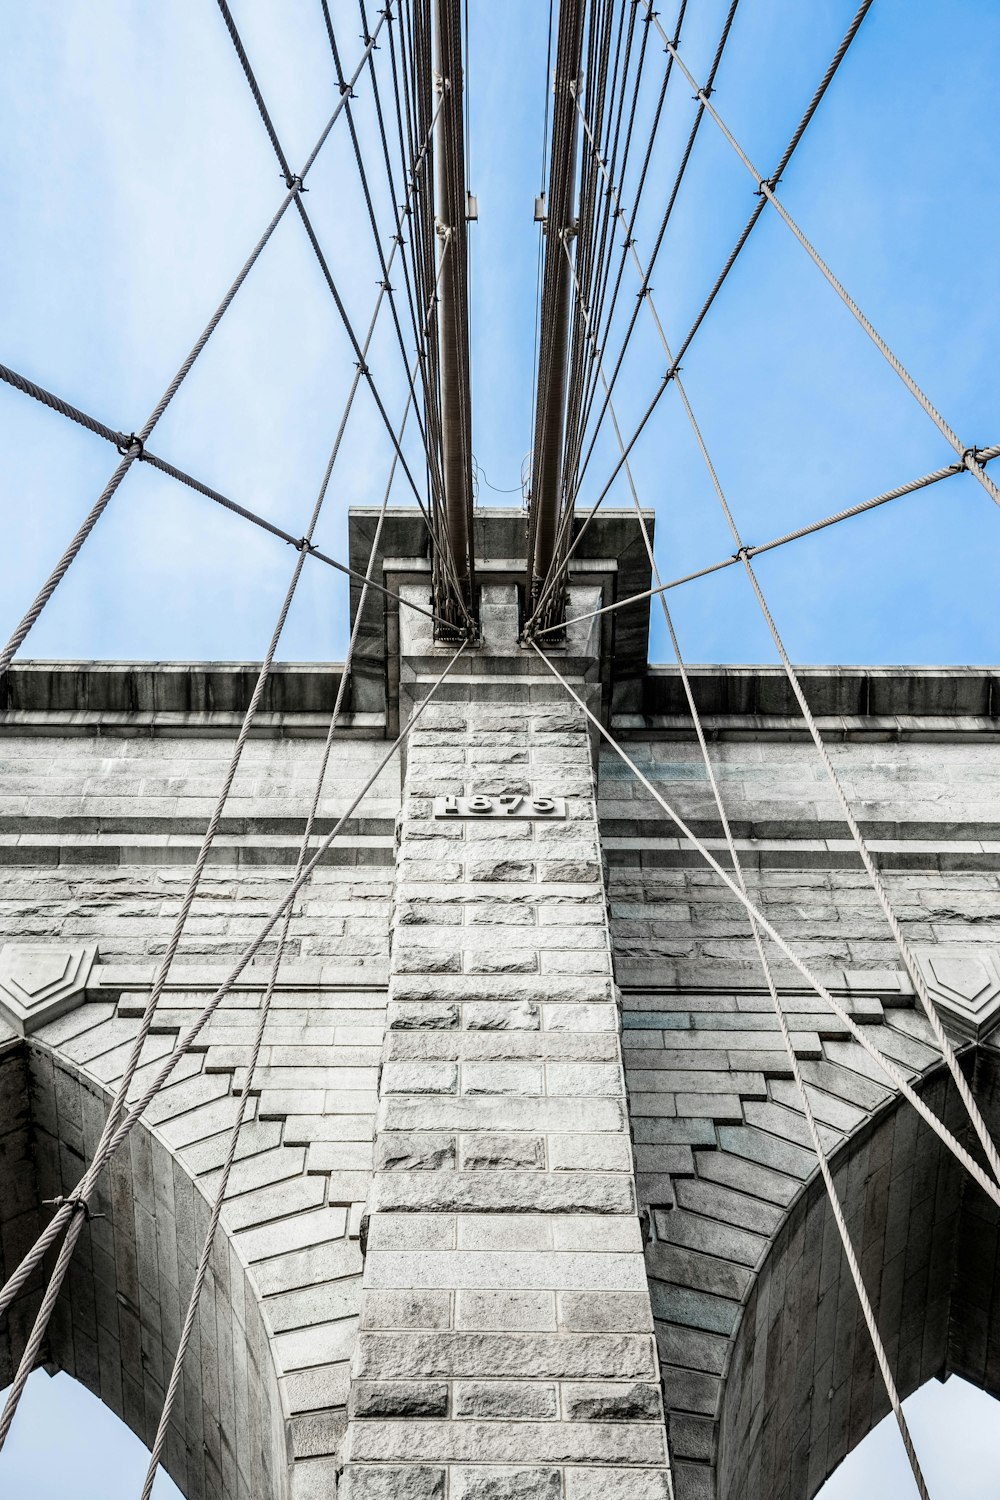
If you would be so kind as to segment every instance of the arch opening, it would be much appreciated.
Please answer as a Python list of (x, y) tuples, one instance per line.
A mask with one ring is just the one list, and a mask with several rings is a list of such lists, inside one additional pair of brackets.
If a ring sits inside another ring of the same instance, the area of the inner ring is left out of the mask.
[[(65, 1372), (36, 1369), (28, 1380), (17, 1417), (0, 1459), (0, 1487), (9, 1500), (58, 1500), (69, 1494), (76, 1500), (134, 1500), (145, 1476), (150, 1452), (107, 1405)], [(181, 1500), (181, 1493), (161, 1467), (154, 1486), (153, 1500)], [(0, 1403), (6, 1399), (7, 1389), (0, 1390)]]
[[(994, 1500), (1000, 1468), (1000, 1430), (993, 1398), (954, 1374), (942, 1383), (933, 1379), (911, 1395), (905, 1405), (906, 1418), (917, 1445), (921, 1466), (932, 1497), (950, 1500)], [(891, 1414), (870, 1431), (823, 1485), (817, 1500), (854, 1500), (863, 1495), (906, 1496), (916, 1492), (894, 1418)]]
[[(719, 1412), (716, 1489), (719, 1500), (812, 1500), (838, 1465), (888, 1413), (889, 1405), (821, 1179), (813, 1178), (788, 1212), (750, 1286), (733, 1342)], [(1000, 1297), (995, 1274), (1000, 1246), (1000, 1213), (905, 1101), (896, 1099), (854, 1134), (833, 1157), (833, 1174), (902, 1399), (932, 1380), (956, 1375), (994, 1397), (1000, 1396)], [(981, 1109), (994, 1135), (1000, 1123), (1000, 1051), (983, 1043), (962, 1058)], [(939, 1068), (921, 1086), (925, 1099), (969, 1150), (975, 1150), (971, 1130), (951, 1082)]]

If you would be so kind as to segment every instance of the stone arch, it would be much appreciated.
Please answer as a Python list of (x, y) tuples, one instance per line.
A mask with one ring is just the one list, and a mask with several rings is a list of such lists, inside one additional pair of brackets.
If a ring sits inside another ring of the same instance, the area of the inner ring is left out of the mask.
[[(890, 1410), (822, 1181), (814, 1175), (786, 1213), (749, 1285), (731, 1347), (719, 1404), (715, 1471), (718, 1500), (810, 1500), (841, 1461)], [(1000, 1295), (994, 1275), (1000, 1239), (1000, 1213), (911, 1106), (898, 1096), (886, 1103), (839, 1147), (830, 1164), (902, 1399), (930, 1380), (955, 1374), (1000, 1397)], [(966, 1052), (962, 1062), (993, 1134), (1000, 1125), (1000, 1050), (986, 1042)], [(971, 1127), (943, 1064), (924, 1077), (920, 1093), (968, 1149), (975, 1149)]]
[[(875, 1358), (766, 994), (746, 984), (738, 996), (675, 990), (631, 993), (624, 1002), (625, 1055), (640, 1197), (648, 1206), (651, 1233), (646, 1252), (677, 1500), (809, 1500), (843, 1458), (890, 1409)], [(930, 1378), (955, 1373), (1000, 1397), (1000, 1214), (913, 1108), (895, 1091), (841, 1021), (822, 1013), (817, 997), (785, 996), (795, 1048), (900, 1393), (904, 1398)], [(841, 983), (842, 1000), (969, 1151), (979, 1150), (972, 1128), (911, 993), (886, 989), (887, 975), (873, 975), (866, 994)], [(995, 1139), (1000, 1129), (1000, 1047), (988, 1039), (961, 1043), (960, 1060)]]
[[(208, 1186), (185, 1151), (172, 1149), (160, 1131), (140, 1123), (103, 1175), (43, 1346), (47, 1369), (67, 1372), (111, 1408), (148, 1447), (153, 1439), (208, 1216)], [(289, 1474), (282, 1395), (260, 1293), (233, 1237), (220, 1227), (165, 1452), (164, 1465), (186, 1498), (289, 1495)], [(108, 1113), (112, 1091), (53, 1046), (34, 1038), (7, 1040), (0, 1055), (0, 1098), (3, 1102), (0, 1148), (0, 1239), (3, 1276), (9, 1274), (49, 1217), (45, 1200), (70, 1191), (80, 1177)], [(11, 1379), (36, 1312), (44, 1283), (38, 1272), (4, 1319), (0, 1336), (0, 1383)]]

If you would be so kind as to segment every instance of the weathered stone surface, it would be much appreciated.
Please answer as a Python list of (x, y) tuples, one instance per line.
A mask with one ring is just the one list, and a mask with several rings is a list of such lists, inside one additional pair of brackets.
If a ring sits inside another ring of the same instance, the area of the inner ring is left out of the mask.
[[(663, 1376), (678, 1499), (756, 1500), (812, 1491), (883, 1407), (814, 1167), (808, 1132), (745, 919), (611, 752), (601, 754), (599, 829), (588, 738), (578, 713), (514, 651), (497, 668), (488, 646), (419, 723), (401, 789), (397, 765), (381, 776), (295, 907), (293, 943), (280, 972), (184, 1392), (182, 1438), (167, 1455), (189, 1495), (278, 1495), (293, 1464), (293, 1499), (461, 1496), (663, 1499), (669, 1491), (656, 1381)], [(3, 1275), (45, 1221), (40, 1199), (71, 1191), (121, 1073), (231, 749), (231, 728), (252, 690), (252, 668), (32, 668), (24, 670), (45, 701), (19, 704), (16, 667), (0, 715), (0, 855), (5, 867), (4, 943), (99, 950), (87, 988), (64, 1014), (47, 1011), (27, 1045), (0, 1026)], [(869, 837), (900, 919), (954, 1034), (975, 1044), (993, 1027), (1000, 890), (993, 676), (887, 670), (804, 674), (836, 767)], [(94, 1219), (50, 1335), (50, 1353), (148, 1437), (222, 1161), (270, 962), (267, 949), (220, 1005), (96, 1196)], [(1000, 1389), (992, 1300), (998, 1226), (967, 1194), (826, 1003), (778, 970), (791, 1033), (904, 1393), (939, 1368)], [(932, 1074), (937, 1052), (780, 675), (698, 669), (693, 678), (752, 897), (854, 1016), (960, 1131)], [(251, 738), (142, 1065), (148, 1079), (285, 891), (320, 755), (331, 672), (277, 670), (260, 738)], [(652, 671), (624, 707), (572, 643), (564, 659), (652, 780), (713, 841), (717, 819), (675, 674)], [(569, 797), (565, 824), (436, 827), (432, 795), (514, 784)], [(319, 817), (330, 827), (385, 751), (382, 722), (357, 722), (338, 742)], [(50, 999), (66, 976), (47, 960), (12, 972), (24, 995)], [(438, 668), (429, 637), (403, 670), (402, 713)], [(990, 1046), (969, 1053), (970, 1076), (987, 1109), (999, 1094)], [(30, 1317), (26, 1305), (0, 1339), (0, 1373), (9, 1372)], [(349, 1364), (353, 1366), (358, 1456), (344, 1442)], [(313, 697), (307, 732), (288, 708), (292, 682)], [(611, 943), (627, 1035), (622, 1079)], [(362, 1219), (367, 1209), (368, 1291), (360, 1298)], [(644, 1262), (634, 1188), (651, 1211)]]
[(351, 1390), (351, 1413), (353, 1417), (367, 1418), (444, 1417), (448, 1415), (449, 1386), (442, 1382), (426, 1382), (354, 1381)]

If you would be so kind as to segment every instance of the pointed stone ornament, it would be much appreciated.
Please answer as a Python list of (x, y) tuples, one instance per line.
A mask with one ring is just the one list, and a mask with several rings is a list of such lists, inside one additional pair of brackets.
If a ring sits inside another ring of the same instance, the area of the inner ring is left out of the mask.
[(916, 956), (931, 998), (946, 1020), (963, 1038), (980, 1040), (1000, 1022), (1000, 950), (943, 947), (918, 950)]
[(22, 1035), (29, 1035), (82, 1002), (90, 974), (97, 956), (97, 944), (76, 945), (7, 943), (0, 950), (0, 1014)]

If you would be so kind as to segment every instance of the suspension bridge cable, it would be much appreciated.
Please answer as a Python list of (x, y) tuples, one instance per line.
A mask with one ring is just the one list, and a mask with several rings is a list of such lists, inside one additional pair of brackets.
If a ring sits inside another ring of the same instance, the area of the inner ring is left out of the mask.
[[(610, 378), (610, 390), (614, 390), (639, 317), (643, 292), (656, 263), (684, 181), (704, 116), (704, 106), (699, 102), (650, 254), (647, 278), (637, 296)], [(731, 0), (705, 83), (705, 92), (710, 95), (729, 40), (740, 0)], [(582, 485), (604, 418), (603, 406), (595, 423), (587, 453), (579, 467), (577, 489)], [(629, 246), (623, 243), (616, 292), (620, 290)], [(669, 54), (662, 84), (665, 91), (673, 72), (673, 58)], [(609, 315), (601, 342), (602, 352), (610, 334), (611, 320)], [(632, 223), (637, 222), (638, 194), (632, 208)], [(674, 30), (674, 45), (680, 46), (680, 23)], [(650, 26), (653, 18), (647, 10), (646, 19)], [(805, 127), (800, 123), (799, 132)], [(587, 417), (589, 423), (591, 407)]]
[[(789, 658), (745, 548), (685, 389), (678, 373), (674, 381), (725, 518), (784, 667), (810, 733), (822, 761), (863, 864), (940, 1049), (996, 1179), (1000, 1184), (1000, 1155), (972, 1095), (900, 925), (886, 887), (865, 840), (808, 705), (802, 686)], [(676, 364), (651, 295), (645, 298), (669, 365)], [(630, 487), (638, 506), (625, 447), (616, 418), (614, 425)], [(610, 399), (610, 391), (596, 347), (594, 355)], [(632, 253), (640, 278), (643, 270), (633, 243)], [(578, 283), (576, 292), (585, 317), (587, 312)], [(659, 596), (666, 609), (663, 592)]]
[[(295, 906), (287, 908), (264, 994), (259, 1005), (257, 1026), (235, 1117), (229, 1133), (227, 1149), (197, 1267), (160, 1416), (140, 1500), (151, 1500), (152, 1490), (161, 1461), (172, 1414), (223, 1207), (263, 1041), (277, 979), (287, 943)], [(292, 880), (297, 880), (307, 859), (354, 654), (374, 570), (398, 458), (394, 453), (379, 513), (341, 677), (316, 778), (313, 797), (300, 844)], [(415, 404), (411, 393), (402, 424)]]
[[(266, 661), (263, 667), (242, 727), (228, 778), (209, 829), (199, 862), (192, 880), (196, 884), (210, 844), (214, 836), (235, 770), (236, 765), (260, 699), (270, 662)], [(9, 1289), (16, 1282), (15, 1290), (24, 1284), (34, 1265), (38, 1263), (47, 1248), (58, 1237), (61, 1216), (65, 1217), (61, 1208), (39, 1238), (34, 1248), (25, 1259), (0, 1294), (0, 1313), (4, 1310), (13, 1294)], [(148, 1033), (147, 1015), (151, 1021), (153, 1010), (166, 978), (166, 973), (173, 955), (170, 951), (167, 965), (158, 973), (150, 1003), (144, 1012), (143, 1022)], [(92, 1191), (99, 1169), (92, 1164), (91, 1169), (79, 1185), (73, 1197), (82, 1200), (84, 1204)], [(130, 1062), (131, 1074), (126, 1070), (127, 1075), (116, 1097), (116, 1101), (124, 1098), (134, 1073), (142, 1043), (142, 1040), (134, 1047)], [(329, 480), (330, 470), (328, 466), (310, 523), (310, 533), (317, 523)], [(297, 569), (290, 594), (287, 600), (274, 637), (270, 654), (272, 659), (295, 585), (299, 578)], [(400, 426), (400, 437), (402, 438), (413, 399), (412, 391), (408, 396)], [(396, 465), (395, 460), (389, 473), (389, 484), (390, 488), (394, 477)], [(298, 561), (299, 569), (307, 553), (302, 549)], [(108, 1130), (107, 1126), (99, 1144), (99, 1151), (105, 1140)], [(366, 578), (367, 586), (374, 586), (374, 580)], [(238, 970), (236, 975), (229, 976), (233, 983), (238, 975)], [(174, 1061), (173, 1066), (179, 1061), (180, 1053)], [(175, 934), (178, 941), (180, 933), (179, 928)], [(189, 886), (189, 894), (193, 896), (193, 889)], [(186, 911), (182, 911), (182, 917), (186, 920)], [(2, 1446), (2, 1433), (0, 1433), (0, 1446)], [(176, 951), (176, 940), (172, 950)], [(189, 910), (190, 900), (187, 904)]]
[[(427, 141), (423, 144), (416, 160), (411, 164), (408, 174), (404, 162), (404, 174), (409, 180), (409, 187), (394, 226), (394, 244), (387, 263), (381, 240), (371, 187), (350, 102), (351, 93), (347, 93), (346, 118), (359, 178), (365, 202), (374, 245), (382, 276), (382, 282), (388, 293), (390, 310), (401, 358), (409, 377), (409, 364), (404, 337), (393, 288), (389, 280), (390, 266), (402, 232), (402, 221), (413, 194), (413, 180), (427, 154)], [(390, 194), (394, 199), (394, 177), (391, 166), (374, 56), (369, 56), (370, 76)], [(327, 0), (321, 0), (322, 8), (339, 87), (342, 92), (347, 92), (338, 47)], [(401, 257), (414, 340), (418, 339), (418, 319), (405, 256)], [(430, 467), (431, 457), (427, 437), (418, 409), (415, 417)], [(363, 0), (359, 0), (362, 22), (366, 35), (368, 29)]]
[[(169, 384), (141, 430), (134, 438), (108, 483), (68, 546), (0, 655), (0, 678), (6, 672), (14, 656), (89, 536), (202, 351), (271, 237), (290, 204), (299, 200), (306, 179), (344, 106), (342, 98), (317, 139), (301, 171), (288, 185), (288, 191), (268, 225), (199, 338)], [(362, 67), (364, 58), (375, 44), (374, 35), (368, 43), (358, 70)]]
[[(803, 538), (945, 480), (969, 472), (964, 464), (954, 462), (867, 500), (763, 543), (744, 547), (745, 555), (752, 558)], [(627, 609), (680, 586), (734, 566), (742, 561), (742, 554), (736, 553), (707, 566), (646, 590), (641, 591), (603, 607), (569, 618), (560, 625), (537, 630), (536, 634), (540, 636), (601, 616)], [(984, 466), (1000, 456), (1000, 444), (978, 450), (978, 459)]]
[[(974, 456), (975, 448), (964, 445), (890, 347), (874, 327), (828, 266), (777, 197), (770, 180), (763, 178), (713, 106), (699, 89), (708, 111), (743, 164), (758, 183), (758, 190), (775, 209), (888, 363), (952, 447), (962, 462), (977, 479), (995, 504), (1000, 505), (1000, 490)], [(693, 86), (697, 87), (691, 74), (671, 43), (667, 42), (677, 63)]]
[[(733, 268), (763, 210), (763, 200), (756, 207), (695, 319), (681, 343), (676, 358), (678, 364), (667, 369), (643, 415), (626, 443), (626, 454), (630, 454), (653, 414), (676, 371)], [(775, 178), (786, 168), (854, 40), (874, 0), (863, 0), (835, 54), (814, 93), (782, 156)], [(623, 466), (619, 459), (590, 510), (586, 514), (564, 553), (564, 567), (577, 548)], [(568, 530), (576, 517), (568, 513), (565, 523)], [(552, 579), (548, 587), (551, 594)]]
[(592, 712), (533, 639), (530, 644), (544, 664), (593, 725), (601, 738), (605, 739), (676, 826), (683, 837), (698, 853), (816, 993), (831, 1008), (853, 1037), (920, 1115), (958, 1161), (993, 1201), (1000, 1207), (1000, 1186), (987, 1175), (976, 1161), (922, 1099), (891, 1058), (887, 1057), (865, 1034), (865, 1028), (860, 1026), (813, 973), (750, 898), (741, 891), (737, 882), (725, 869), (679, 814), (657, 790), (598, 717)]
[[(902, 1407), (894, 1377), (878, 1325), (807, 1092), (787, 1020), (755, 917), (748, 918), (757, 954), (827, 1195), (884, 1383), (917, 1488), (922, 1500), (930, 1498)], [(743, 896), (748, 895), (745, 877), (709, 750), (704, 729), (670, 611), (661, 589), (659, 597), (696, 736), (735, 876)], [(662, 584), (630, 464), (626, 458), (624, 468), (653, 579), (657, 585)], [(620, 448), (624, 447), (614, 405), (609, 394), (608, 407)], [(608, 384), (602, 367), (601, 376), (606, 389)]]
[(993, 1173), (1000, 1184), (1000, 1154), (962, 1071), (895, 911), (884, 880), (872, 856), (810, 708), (800, 679), (792, 664), (750, 559), (745, 554), (741, 537), (682, 381), (677, 377), (676, 386), (712, 484), (758, 603), (805, 721), (861, 860), (937, 1043)]
[[(390, 440), (394, 440), (393, 426), (358, 339), (350, 316), (308, 213), (300, 197), (296, 193), (296, 207), (314, 254), (356, 358), (360, 374), (366, 381), (377, 410)], [(338, 109), (346, 108), (354, 86), (372, 50), (381, 27), (391, 16), (391, 0), (381, 12), (375, 31), (368, 39), (365, 51), (345, 91), (341, 93)], [(244, 73), (256, 99), (260, 92), (244, 50), (241, 45), (236, 48)], [(216, 0), (224, 18), (231, 38), (239, 36), (225, 0)], [(417, 482), (404, 455), (400, 453), (400, 463), (412, 491), (419, 501)], [(287, 161), (271, 125), (269, 135), (282, 170), (287, 171)]]
[(261, 930), (240, 954), (226, 979), (213, 994), (137, 1099), (130, 1104), (115, 1132), (73, 1192), (65, 1198), (48, 1225), (0, 1290), (0, 1314), (4, 1313), (68, 1222), (82, 1213), (77, 1194), (90, 1179), (94, 1180), (128, 1135), (152, 1100), (166, 1084), (181, 1059), (189, 1052), (209, 1020), (312, 875), (365, 796), (405, 741), (429, 703), (469, 644), (463, 641), (379, 763), (336, 824), (324, 837), (299, 875), (291, 883), (284, 897), (266, 920)]

